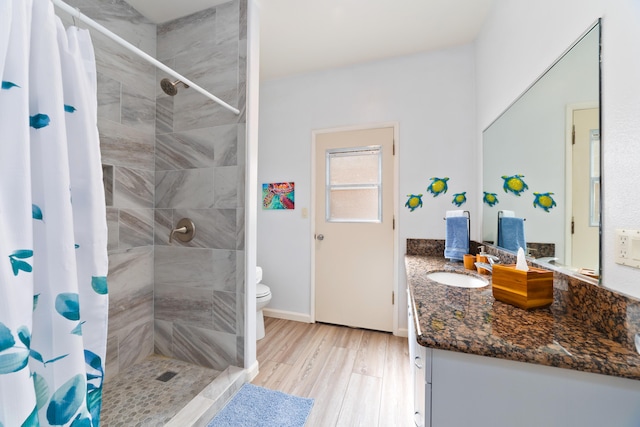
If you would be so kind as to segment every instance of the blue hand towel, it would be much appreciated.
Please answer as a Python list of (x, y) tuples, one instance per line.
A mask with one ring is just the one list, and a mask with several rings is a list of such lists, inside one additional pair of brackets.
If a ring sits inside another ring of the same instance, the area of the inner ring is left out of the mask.
[(524, 219), (515, 217), (502, 217), (499, 222), (499, 226), (500, 228), (499, 233), (498, 246), (510, 251), (516, 252), (521, 246), (526, 253), (526, 242), (524, 232)]
[(444, 257), (453, 260), (463, 260), (463, 256), (469, 252), (469, 239), (468, 218), (465, 216), (458, 216), (454, 217), (446, 217), (446, 236)]

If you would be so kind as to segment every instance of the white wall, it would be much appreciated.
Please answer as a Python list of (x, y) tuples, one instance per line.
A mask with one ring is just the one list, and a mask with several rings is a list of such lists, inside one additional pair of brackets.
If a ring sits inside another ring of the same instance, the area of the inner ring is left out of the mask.
[[(455, 48), (265, 82), (261, 82), (258, 183), (295, 181), (295, 211), (258, 211), (258, 264), (264, 268), (264, 282), (272, 288), (270, 308), (305, 315), (310, 314), (311, 254), (313, 227), (309, 219), (302, 219), (301, 208), (311, 207), (311, 152), (312, 130), (395, 122), (399, 125), (399, 180), (397, 184), (399, 199), (398, 238), (399, 328), (406, 328), (406, 306), (404, 261), (406, 238), (445, 238), (444, 211), (456, 208), (451, 202), (454, 193), (466, 191), (469, 201), (462, 207), (472, 211), (472, 220), (477, 217), (477, 194), (474, 190), (478, 174), (477, 165), (473, 54), (472, 45)], [(435, 199), (425, 192), (431, 177), (449, 176), (449, 191)], [(424, 207), (411, 213), (405, 208), (406, 194), (423, 193)]]
[(636, 0), (541, 0), (536, 2), (497, 0), (476, 42), (477, 96), (477, 137), (485, 128), (582, 33), (598, 18), (602, 17), (603, 80), (602, 131), (604, 168), (603, 173), (603, 284), (640, 298), (640, 271), (614, 263), (614, 241), (616, 228), (640, 229), (640, 198), (637, 190), (640, 185), (640, 177), (633, 175), (640, 164), (640, 24), (640, 3)]

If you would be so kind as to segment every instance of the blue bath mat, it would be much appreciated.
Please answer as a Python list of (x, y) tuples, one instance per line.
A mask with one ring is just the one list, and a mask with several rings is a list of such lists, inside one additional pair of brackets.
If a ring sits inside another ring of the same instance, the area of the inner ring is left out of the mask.
[(291, 395), (246, 383), (216, 416), (209, 423), (206, 427), (303, 427), (313, 406), (314, 400)]

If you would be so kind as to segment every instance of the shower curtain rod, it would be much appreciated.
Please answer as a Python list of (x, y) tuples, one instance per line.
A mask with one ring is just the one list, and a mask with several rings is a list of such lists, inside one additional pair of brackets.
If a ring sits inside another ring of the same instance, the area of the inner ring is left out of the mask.
[(173, 77), (178, 79), (215, 102), (237, 115), (239, 114), (239, 110), (220, 99), (185, 77), (146, 53), (80, 12), (80, 10), (71, 6), (60, 0), (52, 0), (53, 4), (101, 33), (142, 58)]

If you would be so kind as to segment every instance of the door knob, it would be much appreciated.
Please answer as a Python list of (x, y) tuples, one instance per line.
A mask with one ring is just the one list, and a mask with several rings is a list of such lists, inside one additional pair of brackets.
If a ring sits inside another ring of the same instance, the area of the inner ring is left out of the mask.
[(323, 234), (320, 234), (316, 236), (316, 239), (321, 241), (325, 239), (324, 238)]

